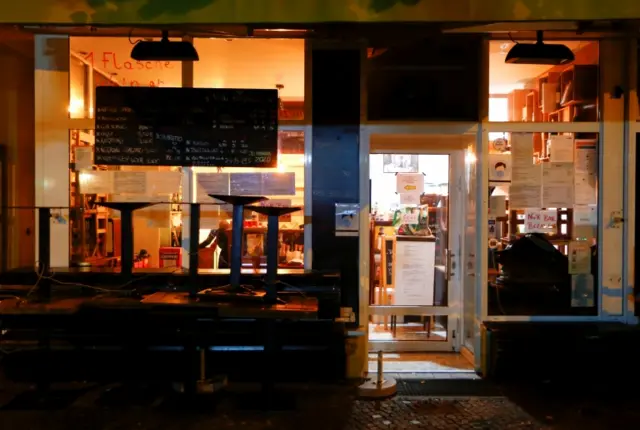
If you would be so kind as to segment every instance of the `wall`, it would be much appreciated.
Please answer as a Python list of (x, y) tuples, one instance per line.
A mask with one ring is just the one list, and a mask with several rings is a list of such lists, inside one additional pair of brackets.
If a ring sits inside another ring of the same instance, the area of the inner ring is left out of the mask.
[[(35, 191), (33, 185), (35, 180), (34, 121), (34, 41), (32, 36), (11, 33), (0, 39), (0, 110), (0, 142), (5, 158), (2, 168), (2, 177), (3, 199), (2, 203), (11, 206), (35, 206)], [(2, 256), (2, 269), (33, 266), (35, 259), (35, 216), (32, 209), (7, 210), (2, 221), (3, 239), (2, 250), (8, 252)]]
[(335, 237), (335, 203), (359, 203), (359, 173), (360, 74), (361, 54), (360, 49), (350, 49), (334, 50), (313, 48), (311, 54), (313, 67), (312, 82), (312, 157), (313, 161), (312, 178), (312, 207), (313, 215), (312, 226), (313, 259), (312, 266), (314, 270), (341, 270), (342, 294), (343, 305), (358, 310), (359, 262), (359, 246), (358, 237)]

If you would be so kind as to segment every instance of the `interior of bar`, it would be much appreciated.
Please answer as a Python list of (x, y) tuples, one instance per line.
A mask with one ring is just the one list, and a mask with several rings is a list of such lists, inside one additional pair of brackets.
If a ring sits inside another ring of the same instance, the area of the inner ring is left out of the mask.
[[(212, 194), (269, 197), (262, 205), (297, 207), (298, 211), (281, 216), (279, 223), (278, 267), (298, 270), (304, 267), (304, 129), (298, 126), (304, 119), (304, 41), (292, 39), (195, 39), (194, 46), (202, 60), (194, 63), (194, 88), (271, 88), (277, 92), (278, 119), (287, 121), (295, 126), (277, 131), (277, 159), (267, 168), (204, 166), (195, 165), (189, 169), (195, 189), (184, 189), (185, 171), (182, 167), (150, 166), (143, 160), (137, 164), (129, 158), (125, 166), (111, 160), (118, 155), (113, 147), (95, 148), (96, 134), (105, 134), (116, 146), (120, 143), (111, 131), (73, 131), (70, 149), (70, 176), (71, 236), (70, 263), (78, 267), (119, 267), (122, 253), (119, 239), (121, 227), (118, 211), (101, 206), (101, 202), (147, 201), (157, 203), (133, 213), (134, 268), (181, 268), (185, 252), (182, 248), (184, 203), (202, 203), (198, 236), (200, 269), (228, 271), (233, 224), (231, 206), (208, 196)], [(93, 110), (96, 87), (182, 87), (180, 63), (164, 61), (136, 61), (130, 58), (131, 43), (124, 37), (70, 37), (70, 91), (69, 112), (72, 117), (101, 119), (107, 116)], [(262, 271), (266, 266), (266, 244), (267, 216), (247, 209), (243, 216), (242, 268)], [(246, 144), (230, 140), (230, 147), (236, 146), (239, 155), (247, 152)]]

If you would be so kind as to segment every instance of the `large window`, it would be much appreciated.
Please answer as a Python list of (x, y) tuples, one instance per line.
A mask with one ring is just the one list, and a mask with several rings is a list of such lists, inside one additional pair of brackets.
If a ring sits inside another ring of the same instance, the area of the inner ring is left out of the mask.
[(598, 41), (551, 41), (547, 43), (567, 45), (574, 53), (575, 59), (572, 63), (555, 66), (526, 64), (505, 64), (506, 55), (515, 44), (510, 41), (490, 41), (489, 46), (490, 101), (489, 108), (489, 115), (492, 121), (537, 122), (585, 122), (598, 120), (598, 88), (599, 56)]
[(512, 42), (492, 41), (490, 45), (490, 86), (489, 115), (491, 121), (559, 123), (557, 127), (550, 125), (542, 127), (545, 131), (524, 133), (500, 132), (493, 126), (489, 135), (488, 177), (489, 214), (488, 237), (489, 258), (488, 315), (598, 315), (598, 277), (599, 135), (587, 125), (582, 133), (579, 124), (572, 125), (577, 133), (561, 132), (566, 123), (585, 123), (598, 121), (598, 44), (594, 42), (561, 42), (573, 49), (576, 59), (575, 63), (559, 66), (504, 64), (504, 58)]
[[(119, 235), (119, 213), (100, 206), (101, 201), (145, 201), (162, 203), (134, 212), (134, 253), (137, 259), (136, 268), (176, 266), (175, 252), (181, 247), (182, 229), (182, 202), (197, 201), (203, 203), (212, 203), (206, 192), (267, 195), (273, 204), (302, 207), (304, 203), (304, 126), (290, 126), (279, 131), (279, 167), (272, 169), (220, 168), (193, 168), (196, 192), (191, 196), (183, 196), (183, 176), (181, 167), (103, 166), (93, 165), (94, 130), (72, 130), (70, 152), (70, 226), (71, 244), (70, 257), (72, 262), (88, 262), (95, 266), (118, 266), (121, 253)], [(304, 40), (214, 39), (196, 39), (194, 43), (201, 60), (194, 63), (193, 86), (202, 88), (273, 89), (279, 91), (279, 119), (290, 124), (304, 119)], [(94, 118), (95, 87), (106, 86), (181, 87), (183, 82), (181, 62), (137, 61), (130, 58), (132, 44), (128, 37), (72, 37), (70, 44), (70, 87), (69, 114), (71, 118)], [(209, 235), (231, 234), (229, 207), (221, 205), (202, 206), (200, 267), (206, 269), (225, 268), (222, 241), (208, 241)], [(281, 266), (301, 267), (304, 254), (303, 211), (281, 218)], [(249, 211), (246, 215), (244, 253), (249, 264), (258, 261), (254, 257), (260, 256), (264, 265), (266, 220)], [(118, 188), (127, 172), (138, 172), (137, 188)]]

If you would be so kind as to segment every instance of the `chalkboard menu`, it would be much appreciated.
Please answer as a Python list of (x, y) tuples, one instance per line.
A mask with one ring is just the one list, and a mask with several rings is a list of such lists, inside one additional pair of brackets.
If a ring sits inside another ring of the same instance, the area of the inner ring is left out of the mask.
[(95, 116), (95, 164), (104, 165), (253, 167), (277, 167), (278, 140), (277, 131), (278, 90), (256, 90), (140, 87), (118, 87), (106, 86), (97, 88)]
[(393, 239), (389, 240), (385, 240), (385, 267), (384, 269), (386, 273), (386, 285), (393, 285), (393, 267), (394, 263), (393, 258), (394, 258), (393, 251)]

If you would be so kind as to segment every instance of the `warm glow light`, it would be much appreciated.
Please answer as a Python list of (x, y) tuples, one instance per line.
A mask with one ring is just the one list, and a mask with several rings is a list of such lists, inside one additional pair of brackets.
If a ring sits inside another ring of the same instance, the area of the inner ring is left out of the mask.
[(81, 190), (88, 185), (93, 181), (93, 174), (88, 172), (80, 172), (79, 174), (79, 178), (80, 188)]
[(465, 162), (468, 164), (472, 164), (476, 163), (477, 159), (476, 155), (472, 152), (468, 151), (466, 154), (465, 158)]
[(279, 163), (278, 166), (278, 171), (282, 173), (286, 172), (288, 167), (287, 165), (283, 163)]
[(71, 98), (70, 103), (68, 108), (68, 112), (71, 114), (77, 114), (81, 112), (83, 110), (84, 106), (83, 100), (76, 98)]

